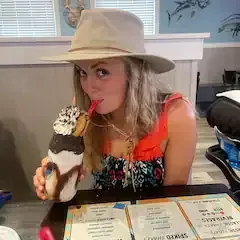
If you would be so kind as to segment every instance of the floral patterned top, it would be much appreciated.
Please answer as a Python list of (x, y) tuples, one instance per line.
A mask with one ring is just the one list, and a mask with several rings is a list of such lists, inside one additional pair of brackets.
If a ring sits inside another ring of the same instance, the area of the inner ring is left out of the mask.
[[(106, 153), (103, 159), (103, 170), (98, 173), (94, 173), (95, 183), (94, 188), (103, 189), (120, 188), (129, 187), (133, 187), (137, 189), (141, 189), (159, 186), (162, 185), (164, 178), (164, 154), (161, 152), (160, 147), (161, 142), (167, 137), (167, 105), (174, 100), (183, 98), (181, 94), (174, 94), (167, 99), (163, 104), (163, 109), (160, 115), (159, 121), (155, 125), (153, 131), (139, 141), (135, 148), (133, 152), (133, 158), (134, 160), (130, 162), (127, 168), (127, 160), (123, 158), (116, 158)], [(126, 179), (126, 170), (128, 171), (127, 176), (127, 182)]]

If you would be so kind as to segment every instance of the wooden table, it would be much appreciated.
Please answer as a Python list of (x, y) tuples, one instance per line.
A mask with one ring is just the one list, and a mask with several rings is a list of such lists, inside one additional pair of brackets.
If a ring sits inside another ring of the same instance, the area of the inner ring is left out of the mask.
[(48, 201), (29, 201), (18, 203), (7, 203), (0, 211), (0, 225), (8, 226), (16, 230), (23, 240), (37, 240), (37, 234), (41, 226), (49, 226), (52, 230), (56, 239), (57, 240), (62, 240), (64, 235), (65, 219), (67, 211), (69, 205), (78, 205), (92, 203), (120, 201), (134, 201), (139, 199), (156, 198), (166, 197), (185, 196), (207, 194), (228, 193), (240, 206), (240, 201), (234, 197), (225, 185), (221, 184), (211, 184), (209, 185), (200, 185), (178, 186), (164, 187), (152, 189), (148, 189), (148, 191), (140, 191), (135, 193), (131, 190), (127, 189), (117, 189), (109, 191), (95, 190), (91, 190), (79, 191), (74, 199), (67, 203), (57, 203), (53, 204)]

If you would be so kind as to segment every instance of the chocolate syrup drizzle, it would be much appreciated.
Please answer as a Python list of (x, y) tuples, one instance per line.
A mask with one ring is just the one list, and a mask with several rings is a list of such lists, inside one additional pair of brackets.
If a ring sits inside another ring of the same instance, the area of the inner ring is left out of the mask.
[[(75, 173), (77, 173), (77, 179), (79, 179), (81, 165), (77, 165), (73, 167), (67, 172), (61, 175), (60, 172), (59, 168), (56, 163), (52, 162), (48, 162), (46, 168), (47, 170), (52, 171), (56, 171), (57, 183), (54, 193), (52, 197), (53, 197), (54, 201), (59, 202), (61, 202), (60, 195), (60, 194), (63, 189), (65, 185), (68, 181), (73, 175)], [(78, 181), (76, 181), (75, 188), (77, 188)]]
[(49, 149), (55, 154), (57, 154), (64, 150), (73, 152), (76, 154), (80, 154), (84, 152), (84, 144), (83, 137), (79, 136), (80, 137), (76, 137), (72, 135), (66, 135), (58, 134), (54, 133), (51, 140), (49, 145)]

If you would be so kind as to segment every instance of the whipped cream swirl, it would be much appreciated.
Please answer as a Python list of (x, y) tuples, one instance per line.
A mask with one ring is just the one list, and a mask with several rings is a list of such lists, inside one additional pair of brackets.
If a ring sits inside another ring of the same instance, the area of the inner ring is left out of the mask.
[(63, 109), (62, 109), (58, 116), (58, 117), (54, 123), (53, 124), (53, 128), (56, 134), (67, 135), (71, 135), (74, 131), (76, 127), (78, 117), (80, 116), (81, 112), (76, 106), (69, 106)]

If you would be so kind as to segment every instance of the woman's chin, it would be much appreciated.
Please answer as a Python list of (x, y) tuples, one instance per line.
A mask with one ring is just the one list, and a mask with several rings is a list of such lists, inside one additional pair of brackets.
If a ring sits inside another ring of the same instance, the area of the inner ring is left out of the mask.
[(97, 114), (99, 114), (103, 115), (111, 113), (111, 112), (104, 109), (97, 109), (95, 110)]
[(97, 106), (95, 110), (97, 114), (105, 115), (106, 114), (112, 113), (114, 110), (108, 108), (104, 108), (106, 107), (99, 105), (101, 106)]

